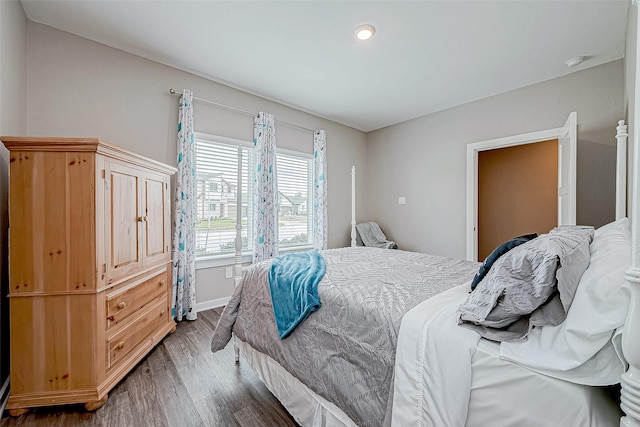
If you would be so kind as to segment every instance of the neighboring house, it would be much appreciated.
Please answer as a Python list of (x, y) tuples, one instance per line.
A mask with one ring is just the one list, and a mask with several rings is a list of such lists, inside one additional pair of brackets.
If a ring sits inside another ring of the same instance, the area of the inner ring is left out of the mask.
[(237, 194), (237, 185), (224, 178), (224, 173), (198, 173), (196, 177), (197, 185), (196, 193), (197, 195), (197, 218), (201, 220), (235, 218), (237, 210), (236, 196)]
[(286, 217), (290, 216), (307, 215), (307, 198), (303, 196), (298, 192), (294, 195), (289, 195), (285, 194), (281, 191), (279, 191), (279, 197), (280, 215)]

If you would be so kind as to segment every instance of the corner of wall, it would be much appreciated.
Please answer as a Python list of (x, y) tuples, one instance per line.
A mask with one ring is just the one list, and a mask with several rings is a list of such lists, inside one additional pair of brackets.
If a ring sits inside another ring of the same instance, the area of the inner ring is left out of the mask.
[[(634, 164), (632, 160), (634, 155), (633, 150), (633, 140), (635, 136), (635, 93), (636, 83), (637, 30), (638, 32), (637, 21), (638, 7), (629, 4), (629, 10), (627, 24), (625, 43), (624, 72), (624, 113), (631, 142), (628, 146), (628, 176), (633, 176)], [(628, 181), (627, 190), (627, 196), (628, 200), (632, 200), (633, 191), (632, 187), (633, 183)], [(630, 217), (632, 207), (630, 203), (627, 208), (627, 213)]]
[[(17, 0), (0, 1), (0, 56), (2, 60), (0, 64), (0, 135), (12, 134), (23, 135), (27, 132), (26, 119), (27, 75), (27, 18), (21, 3)], [(0, 149), (0, 280), (2, 284), (0, 288), (0, 384), (4, 384), (0, 393), (0, 399), (8, 389), (9, 363), (9, 305), (7, 296), (9, 284), (8, 271), (8, 193), (9, 153), (2, 145)]]

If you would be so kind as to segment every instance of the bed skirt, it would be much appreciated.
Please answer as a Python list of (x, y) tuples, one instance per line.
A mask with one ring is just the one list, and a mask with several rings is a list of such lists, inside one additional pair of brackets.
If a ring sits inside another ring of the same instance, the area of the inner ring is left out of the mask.
[(340, 409), (335, 405), (315, 393), (287, 371), (270, 357), (256, 350), (244, 341), (234, 337), (235, 341), (244, 359), (270, 391), (282, 404), (290, 414), (301, 426), (318, 427), (356, 427), (355, 423)]

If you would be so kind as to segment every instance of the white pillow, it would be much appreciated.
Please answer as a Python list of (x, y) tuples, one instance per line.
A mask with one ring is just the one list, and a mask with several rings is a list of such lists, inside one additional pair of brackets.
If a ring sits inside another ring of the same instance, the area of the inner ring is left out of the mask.
[(624, 218), (597, 229), (590, 247), (590, 263), (580, 281), (571, 307), (564, 322), (557, 326), (548, 326), (532, 329), (526, 341), (501, 343), (500, 357), (550, 376), (586, 385), (606, 385), (618, 383), (625, 368), (624, 364), (613, 349), (611, 340), (614, 332), (624, 324), (630, 300), (630, 286), (624, 277), (625, 270), (631, 265), (631, 233), (628, 219)]

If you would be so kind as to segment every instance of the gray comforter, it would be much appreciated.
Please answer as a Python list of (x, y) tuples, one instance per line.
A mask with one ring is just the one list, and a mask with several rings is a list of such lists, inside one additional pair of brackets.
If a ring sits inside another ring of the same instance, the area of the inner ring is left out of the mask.
[(331, 249), (323, 252), (327, 270), (317, 289), (323, 306), (315, 312), (286, 339), (280, 340), (276, 329), (267, 280), (270, 262), (266, 261), (255, 265), (247, 272), (222, 314), (212, 341), (212, 351), (222, 350), (230, 340), (232, 331), (241, 339), (259, 351), (267, 354), (316, 393), (340, 407), (353, 421), (362, 426), (381, 426), (385, 417), (393, 375), (397, 339), (402, 317), (409, 310), (422, 301), (451, 287), (471, 280), (479, 267), (479, 263), (416, 253), (365, 247)]

